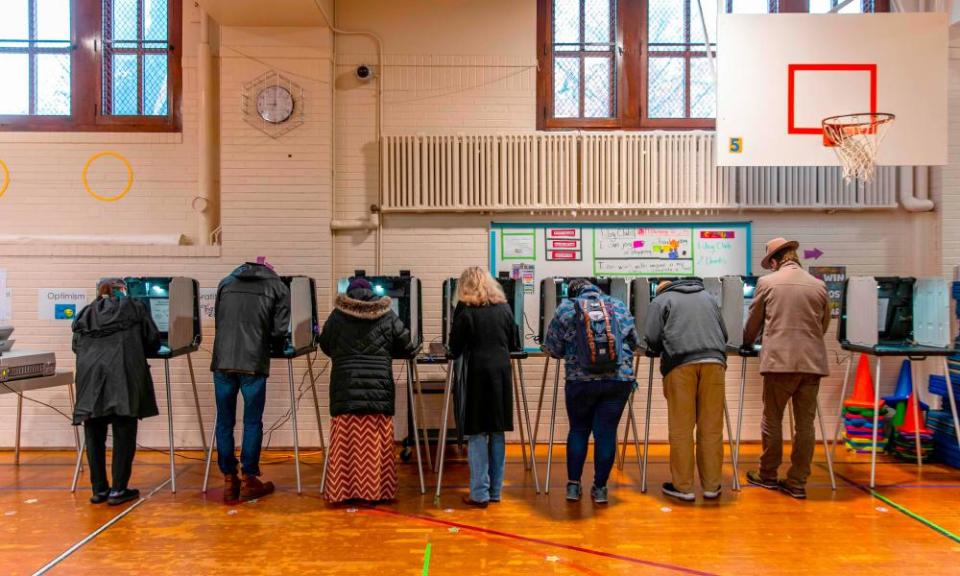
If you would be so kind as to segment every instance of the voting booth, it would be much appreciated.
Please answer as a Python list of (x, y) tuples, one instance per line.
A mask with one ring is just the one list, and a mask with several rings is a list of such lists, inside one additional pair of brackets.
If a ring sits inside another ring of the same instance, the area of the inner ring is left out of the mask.
[(284, 358), (297, 357), (316, 350), (320, 330), (316, 296), (317, 291), (315, 279), (305, 276), (281, 276), (289, 291), (290, 301), (289, 305), (290, 313), (290, 323), (287, 336), (282, 350), (274, 350), (272, 355), (276, 358)]
[(144, 302), (160, 333), (162, 347), (159, 353), (150, 356), (156, 358), (170, 358), (194, 352), (198, 350), (202, 340), (199, 299), (199, 283), (194, 279), (182, 277), (128, 277), (123, 279), (127, 287), (129, 297)]
[(569, 298), (569, 286), (572, 281), (580, 279), (586, 280), (598, 287), (603, 293), (618, 299), (626, 303), (628, 299), (627, 284), (625, 278), (605, 277), (554, 277), (542, 279), (540, 287), (540, 314), (539, 337), (541, 343), (545, 340), (547, 330), (556, 313), (556, 309), (560, 306), (564, 299)]
[[(176, 477), (173, 404), (169, 361), (174, 357), (185, 356), (192, 386), (197, 421), (204, 450), (209, 452), (191, 354), (199, 349), (202, 340), (199, 299), (199, 284), (194, 278), (147, 276), (143, 277), (123, 277), (127, 290), (127, 297), (143, 302), (150, 314), (160, 334), (161, 348), (156, 354), (148, 354), (148, 358), (163, 359), (168, 426), (169, 463), (171, 492), (176, 492)], [(81, 449), (78, 453), (71, 490), (75, 491), (79, 477), (85, 443), (81, 441)]]
[(949, 288), (945, 279), (937, 278), (886, 277), (852, 277), (845, 280), (841, 305), (838, 338), (841, 343), (856, 346), (872, 347), (878, 350), (916, 349), (926, 347), (940, 349), (950, 347), (949, 322)]
[(730, 348), (739, 349), (743, 343), (743, 330), (749, 315), (749, 310), (752, 303), (757, 284), (758, 276), (727, 276), (720, 279), (721, 287), (720, 307), (725, 327), (728, 334), (727, 344)]
[(646, 346), (644, 338), (646, 318), (650, 303), (656, 297), (658, 285), (664, 281), (673, 282), (679, 278), (674, 277), (644, 277), (631, 280), (629, 306), (631, 314), (634, 318), (636, 328), (640, 347), (645, 350)]
[[(524, 311), (524, 298), (522, 282), (511, 278), (506, 274), (500, 274), (496, 279), (503, 290), (512, 313), (519, 334), (523, 335)], [(447, 348), (452, 329), (453, 317), (454, 312), (459, 302), (458, 297), (458, 278), (449, 278), (443, 281), (442, 290), (442, 344)]]

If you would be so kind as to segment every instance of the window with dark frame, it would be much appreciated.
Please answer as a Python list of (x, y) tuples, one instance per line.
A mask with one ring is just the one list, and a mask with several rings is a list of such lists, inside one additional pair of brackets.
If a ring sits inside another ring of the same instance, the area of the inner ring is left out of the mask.
[(0, 5), (0, 68), (8, 87), (0, 96), (0, 130), (31, 131), (179, 131), (181, 127), (181, 67), (179, 47), (182, 7), (181, 0), (1, 0)]
[[(715, 124), (714, 73), (710, 59), (716, 56), (716, 12), (718, 3), (714, 0), (538, 0), (538, 66), (537, 128), (542, 129), (657, 129), (712, 128)], [(722, 0), (723, 9), (730, 13), (827, 12), (841, 4), (845, 0)], [(840, 10), (844, 13), (889, 11), (889, 0), (855, 0)], [(705, 39), (710, 38), (709, 54)]]

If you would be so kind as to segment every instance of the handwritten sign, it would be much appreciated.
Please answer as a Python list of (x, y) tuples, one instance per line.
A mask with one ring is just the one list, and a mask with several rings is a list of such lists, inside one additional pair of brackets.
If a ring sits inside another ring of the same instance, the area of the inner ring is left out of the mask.
[(536, 237), (533, 231), (527, 232), (515, 232), (505, 233), (502, 238), (502, 257), (506, 260), (531, 260), (536, 258)]

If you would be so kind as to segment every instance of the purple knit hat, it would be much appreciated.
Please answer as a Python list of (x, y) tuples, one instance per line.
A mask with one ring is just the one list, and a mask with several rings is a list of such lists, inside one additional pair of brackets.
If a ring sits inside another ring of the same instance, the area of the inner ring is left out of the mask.
[(366, 278), (360, 277), (356, 277), (350, 280), (348, 287), (347, 292), (351, 292), (355, 290), (372, 290), (372, 286)]

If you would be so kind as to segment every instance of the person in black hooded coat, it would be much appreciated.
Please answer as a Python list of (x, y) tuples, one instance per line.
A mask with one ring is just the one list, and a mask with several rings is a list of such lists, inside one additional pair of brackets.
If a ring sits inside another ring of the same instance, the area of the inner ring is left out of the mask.
[[(76, 373), (77, 395), (73, 418), (74, 425), (83, 424), (93, 492), (90, 502), (117, 505), (139, 497), (139, 491), (128, 488), (136, 446), (138, 419), (159, 415), (153, 381), (146, 357), (159, 351), (161, 344), (158, 330), (148, 310), (142, 302), (125, 297), (126, 287), (122, 280), (112, 279), (100, 283), (97, 300), (84, 308), (73, 322), (73, 350), (76, 355)], [(111, 424), (113, 429), (112, 488), (107, 479), (105, 455), (107, 431)]]
[(500, 502), (505, 460), (505, 431), (513, 431), (513, 390), (510, 352), (521, 349), (518, 328), (501, 286), (488, 272), (478, 266), (464, 270), (458, 282), (458, 304), (454, 313), (450, 341), (450, 352), (453, 358), (463, 358), (465, 379), (465, 414), (462, 432), (468, 436), (468, 458), (470, 466), (470, 495), (463, 498), (466, 504), (486, 508), (487, 502)]
[(331, 358), (333, 365), (330, 384), (331, 440), (325, 496), (328, 501), (336, 503), (351, 500), (382, 501), (396, 498), (397, 474), (394, 447), (393, 416), (395, 412), (395, 385), (393, 375), (393, 359), (407, 359), (416, 356), (418, 343), (412, 342), (410, 333), (391, 307), (391, 298), (376, 296), (368, 280), (356, 278), (351, 281), (347, 293), (337, 296), (334, 310), (328, 318), (319, 339), (319, 344), (324, 353)]

